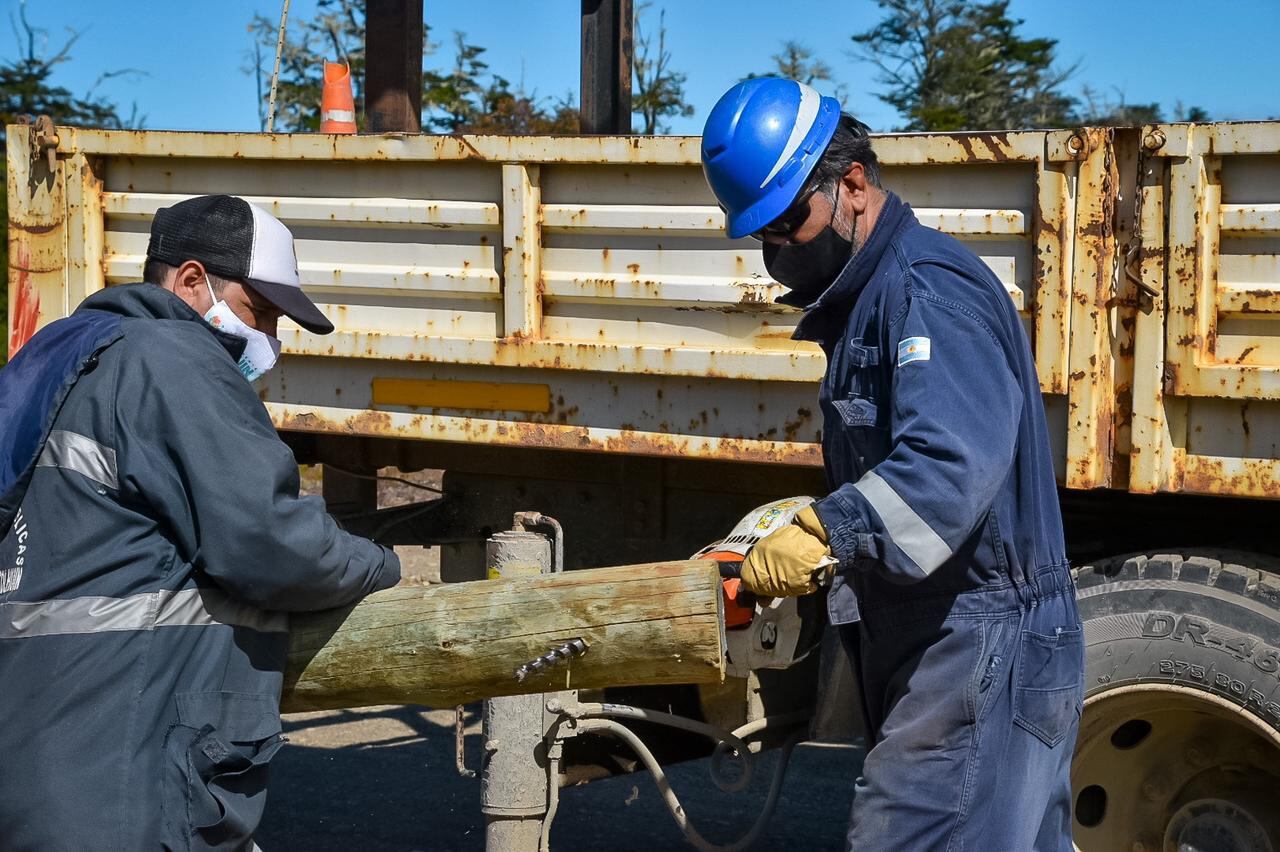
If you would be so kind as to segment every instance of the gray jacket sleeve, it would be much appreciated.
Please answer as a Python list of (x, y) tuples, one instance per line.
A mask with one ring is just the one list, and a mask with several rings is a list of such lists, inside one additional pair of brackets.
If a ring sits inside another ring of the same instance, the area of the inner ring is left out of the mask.
[(375, 591), (397, 584), (400, 565), (393, 551), (342, 531), (327, 513), (321, 497), (300, 497), (298, 465), (291, 451), (278, 437), (260, 400), (215, 340), (201, 340), (185, 330), (164, 335), (175, 338), (165, 356), (143, 355), (121, 378), (116, 423), (129, 433), (116, 438), (129, 451), (125, 485), (150, 505), (152, 512), (172, 526), (184, 558), (233, 596), (267, 609), (293, 611), (328, 609), (352, 603)]

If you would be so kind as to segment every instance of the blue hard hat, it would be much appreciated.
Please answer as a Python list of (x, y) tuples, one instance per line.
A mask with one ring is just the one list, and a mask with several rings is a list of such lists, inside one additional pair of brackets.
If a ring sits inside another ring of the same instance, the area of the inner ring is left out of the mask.
[(738, 83), (722, 96), (710, 113), (704, 128), (701, 152), (705, 178), (727, 216), (727, 235), (733, 239), (754, 233), (781, 215), (799, 194), (835, 132), (842, 112), (836, 99), (822, 96), (808, 85), (782, 78), (755, 78)]

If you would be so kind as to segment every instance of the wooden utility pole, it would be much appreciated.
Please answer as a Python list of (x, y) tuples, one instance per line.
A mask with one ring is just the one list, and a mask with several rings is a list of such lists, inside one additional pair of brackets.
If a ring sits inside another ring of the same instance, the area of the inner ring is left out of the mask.
[(582, 132), (589, 134), (629, 134), (631, 130), (633, 0), (581, 0), (581, 55), (580, 118)]
[[(372, 595), (350, 610), (292, 615), (290, 652), (281, 705), (285, 712), (413, 703), (445, 708), (487, 697), (611, 686), (721, 682), (724, 675), (721, 584), (717, 564), (707, 561), (670, 562), (421, 587), (400, 587)], [(514, 673), (519, 666), (574, 638), (584, 640), (586, 653), (517, 682)]]
[(399, 132), (416, 133), (421, 131), (423, 39), (423, 0), (366, 0), (366, 53), (365, 111), (368, 132)]

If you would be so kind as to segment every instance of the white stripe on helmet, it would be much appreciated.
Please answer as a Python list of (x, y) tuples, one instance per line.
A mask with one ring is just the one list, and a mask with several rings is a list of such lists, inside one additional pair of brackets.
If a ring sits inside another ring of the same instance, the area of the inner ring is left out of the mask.
[(785, 146), (771, 170), (759, 186), (763, 189), (773, 179), (798, 149), (817, 121), (821, 102), (821, 98), (817, 91), (803, 83), (795, 82), (800, 91), (800, 100), (796, 120)]

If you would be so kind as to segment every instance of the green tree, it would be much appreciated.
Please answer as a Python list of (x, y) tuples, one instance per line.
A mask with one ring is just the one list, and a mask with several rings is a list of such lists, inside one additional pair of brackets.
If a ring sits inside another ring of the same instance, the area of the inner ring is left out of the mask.
[(898, 110), (906, 121), (902, 129), (915, 131), (994, 130), (1070, 125), (1073, 100), (1060, 89), (1076, 68), (1054, 69), (1056, 40), (1047, 38), (1024, 38), (1017, 32), (1023, 22), (1008, 15), (1009, 0), (977, 4), (963, 0), (877, 0), (886, 15), (873, 29), (854, 35), (855, 55), (870, 61), (880, 72), (879, 81), (888, 88), (877, 96)]
[[(309, 20), (289, 19), (281, 52), (274, 129), (281, 132), (318, 132), (320, 124), (324, 61), (344, 62), (350, 66), (358, 128), (364, 127), (365, 35), (365, 6), (363, 0), (317, 0), (317, 15)], [(248, 26), (253, 42), (249, 65), (242, 70), (253, 75), (257, 83), (260, 129), (266, 130), (270, 87), (279, 31), (279, 22), (256, 13)]]
[[(566, 100), (548, 104), (489, 71), (483, 47), (469, 43), (463, 32), (454, 32), (454, 64), (449, 69), (425, 68), (423, 73), (422, 124), (424, 130), (449, 133), (493, 133), (514, 134), (574, 132), (578, 129), (577, 110)], [(276, 129), (285, 132), (315, 132), (319, 130), (324, 61), (340, 61), (350, 65), (358, 129), (364, 130), (366, 9), (362, 0), (317, 0), (317, 15), (309, 20), (290, 20), (282, 51), (276, 101)], [(260, 124), (265, 130), (271, 77), (278, 35), (278, 22), (256, 14), (248, 27), (253, 40), (244, 71), (254, 77), (258, 86)], [(432, 56), (438, 47), (429, 40), (430, 28), (424, 24), (424, 58)]]
[(694, 115), (694, 107), (687, 102), (685, 90), (686, 73), (671, 70), (671, 55), (666, 46), (665, 10), (659, 12), (656, 47), (652, 35), (641, 23), (653, 3), (643, 2), (636, 5), (634, 16), (634, 52), (633, 56), (634, 88), (632, 111), (640, 116), (643, 122), (642, 134), (653, 135), (668, 129), (661, 119), (672, 116), (688, 117)]
[(511, 89), (509, 81), (496, 74), (481, 96), (479, 109), (474, 116), (459, 126), (459, 132), (475, 134), (528, 135), (571, 134), (580, 132), (579, 112), (570, 95), (546, 105), (535, 95), (524, 93), (523, 88)]
[(1197, 106), (1184, 107), (1181, 102), (1175, 102), (1175, 121), (1186, 122), (1204, 123), (1212, 121), (1210, 114), (1204, 108)]
[(424, 73), (424, 126), (446, 133), (522, 135), (578, 132), (579, 128), (579, 113), (569, 97), (546, 105), (535, 93), (526, 93), (522, 85), (513, 89), (507, 78), (491, 73), (483, 57), (486, 49), (468, 42), (464, 33), (456, 32), (454, 40), (454, 63), (451, 70), (444, 72), (429, 70)]
[(427, 117), (423, 126), (442, 132), (453, 133), (463, 132), (466, 126), (477, 121), (486, 91), (481, 79), (488, 74), (488, 65), (482, 57), (487, 48), (468, 43), (463, 32), (454, 32), (454, 64), (451, 70), (443, 72), (428, 70), (424, 72), (423, 110)]
[(4, 126), (18, 122), (19, 116), (47, 114), (59, 125), (117, 128), (141, 126), (144, 119), (138, 115), (135, 103), (129, 116), (123, 118), (116, 104), (95, 93), (99, 85), (112, 78), (138, 76), (144, 72), (129, 68), (103, 72), (89, 91), (82, 96), (75, 96), (69, 89), (53, 84), (52, 78), (57, 67), (71, 60), (71, 51), (83, 33), (72, 30), (58, 50), (47, 56), (40, 45), (47, 40), (47, 31), (32, 25), (27, 18), (25, 3), (21, 3), (16, 19), (11, 19), (18, 46), (16, 57), (0, 64), (0, 149), (4, 144)]

